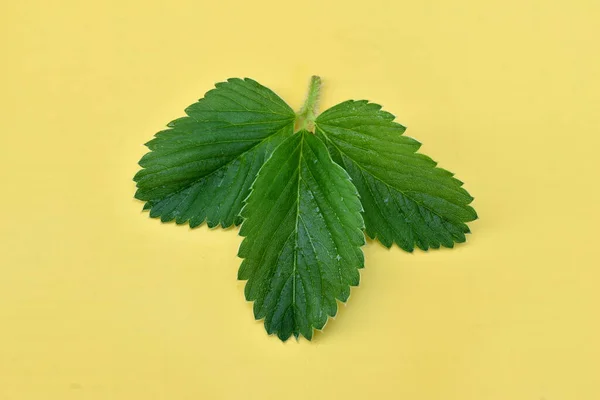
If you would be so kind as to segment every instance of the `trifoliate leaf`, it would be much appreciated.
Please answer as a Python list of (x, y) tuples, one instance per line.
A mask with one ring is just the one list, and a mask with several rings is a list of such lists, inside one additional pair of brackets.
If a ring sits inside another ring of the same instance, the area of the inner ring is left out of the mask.
[(359, 269), (365, 264), (360, 246), (364, 244), (362, 209), (356, 190), (345, 171), (333, 162), (324, 143), (311, 133), (301, 130), (280, 145), (261, 169), (242, 213), (244, 219), (239, 235), (245, 236), (239, 251), (239, 257), (244, 258), (237, 277), (247, 281), (245, 289), (246, 300), (254, 301), (254, 314), (257, 319), (264, 319), (266, 330), (284, 340), (293, 335), (312, 339), (313, 328), (322, 329), (330, 316), (335, 316), (337, 309), (337, 300), (346, 301), (350, 293), (350, 287), (359, 284)]
[(250, 79), (230, 79), (206, 93), (205, 97), (186, 109), (187, 116), (173, 121), (147, 145), (150, 150), (139, 162), (143, 169), (136, 174), (137, 198), (145, 201), (151, 217), (198, 226), (206, 219), (208, 226), (242, 224), (239, 234), (244, 237), (238, 255), (243, 259), (237, 278), (246, 281), (245, 298), (254, 302), (254, 317), (264, 320), (266, 330), (284, 340), (301, 335), (310, 340), (315, 329), (321, 329), (337, 311), (337, 301), (347, 301), (351, 286), (358, 285), (364, 260), (361, 248), (365, 241), (364, 230), (389, 248), (394, 242), (405, 250), (451, 247), (457, 242), (463, 242), (469, 229), (465, 223), (478, 218), (470, 204), (473, 199), (462, 187), (462, 183), (428, 157), (417, 153), (420, 143), (403, 135), (405, 128), (394, 121), (394, 116), (381, 110), (381, 106), (365, 101), (346, 101), (317, 116), (321, 78), (313, 76), (305, 104), (296, 114), (275, 93)]
[(199, 226), (205, 219), (210, 227), (220, 224), (224, 227), (241, 223), (239, 212), (259, 169), (275, 147), (292, 134), (295, 115), (292, 109), (272, 91), (250, 79), (230, 79), (226, 82), (215, 84), (216, 88), (206, 93), (205, 97), (185, 110), (187, 116), (173, 121), (167, 125), (171, 128), (158, 133), (155, 138), (146, 144), (151, 151), (142, 157), (139, 163), (142, 168), (134, 178), (138, 188), (135, 197), (146, 202), (145, 209), (150, 209), (150, 217), (160, 217), (163, 222), (175, 219), (177, 223), (189, 222), (191, 227)]
[(452, 173), (436, 167), (436, 162), (424, 155), (416, 153), (421, 144), (415, 140), (402, 135), (406, 128), (393, 121), (395, 116), (381, 110), (381, 106), (365, 101), (346, 101), (331, 108), (316, 118), (317, 134), (326, 142), (334, 160), (346, 169), (360, 193), (362, 203), (367, 234), (389, 248), (394, 242), (406, 251), (412, 251), (415, 245), (424, 250), (441, 246), (453, 247), (454, 242), (464, 242), (469, 229), (465, 223), (477, 218), (475, 211), (469, 205), (473, 199), (462, 186), (462, 182), (454, 178)]

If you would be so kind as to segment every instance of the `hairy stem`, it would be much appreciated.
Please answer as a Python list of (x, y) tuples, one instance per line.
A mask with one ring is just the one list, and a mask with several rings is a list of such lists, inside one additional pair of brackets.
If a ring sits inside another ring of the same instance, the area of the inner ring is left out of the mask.
[(308, 93), (304, 104), (300, 110), (296, 114), (296, 127), (298, 131), (304, 129), (314, 133), (315, 125), (315, 120), (317, 116), (319, 99), (320, 95), (321, 81), (320, 77), (316, 76), (312, 76), (310, 81)]

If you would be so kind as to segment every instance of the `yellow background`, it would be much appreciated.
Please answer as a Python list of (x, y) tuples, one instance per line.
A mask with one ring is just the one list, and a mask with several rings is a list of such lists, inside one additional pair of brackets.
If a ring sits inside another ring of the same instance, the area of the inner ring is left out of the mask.
[[(600, 5), (596, 0), (388, 1), (154, 1), (150, 0), (68, 1), (3, 1), (0, 7), (1, 58), (0, 129), (0, 400), (44, 399), (375, 399), (546, 400), (600, 399), (600, 290), (599, 213), (600, 81)], [(422, 150), (465, 181), (480, 217), (466, 243), (453, 250), (407, 253), (369, 242), (364, 249), (367, 267), (349, 302), (312, 342), (282, 342), (266, 333), (243, 298), (243, 283), (237, 281), (237, 230), (192, 229), (149, 219), (133, 196), (137, 160), (146, 152), (142, 144), (217, 82), (232, 76), (250, 76), (274, 90), (296, 109), (301, 103), (311, 74), (323, 76), (323, 108), (350, 98), (380, 102), (409, 128), (407, 133), (424, 143)]]

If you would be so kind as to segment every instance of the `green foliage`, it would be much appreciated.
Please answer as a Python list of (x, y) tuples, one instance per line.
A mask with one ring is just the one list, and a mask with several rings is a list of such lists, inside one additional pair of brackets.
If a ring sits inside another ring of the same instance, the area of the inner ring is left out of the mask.
[(185, 109), (187, 116), (168, 123), (169, 129), (158, 133), (145, 145), (151, 150), (138, 162), (142, 168), (134, 177), (138, 187), (135, 197), (146, 202), (145, 209), (150, 209), (150, 217), (160, 217), (163, 222), (174, 220), (180, 224), (189, 221), (191, 228), (206, 222), (211, 227), (221, 224), (224, 228), (242, 222), (239, 213), (258, 171), (273, 150), (284, 140), (292, 134), (295, 115), (292, 109), (270, 90), (252, 80), (230, 79), (226, 82), (220, 83), (201, 100)]
[(243, 260), (237, 278), (246, 280), (245, 299), (254, 302), (255, 319), (263, 319), (267, 333), (276, 333), (281, 340), (301, 335), (310, 340), (315, 329), (321, 329), (337, 311), (337, 301), (345, 302), (350, 294), (350, 287), (358, 285), (364, 261), (361, 247), (365, 242), (363, 231), (389, 248), (394, 243), (405, 250), (451, 247), (458, 242), (464, 242), (469, 229), (466, 223), (478, 218), (470, 204), (473, 199), (452, 173), (440, 168), (427, 156), (417, 153), (420, 143), (403, 135), (405, 128), (378, 105), (364, 101), (345, 101), (316, 116), (321, 79), (313, 76), (307, 101), (297, 114), (272, 91), (250, 79), (232, 79), (218, 84), (200, 100), (186, 109), (187, 116), (173, 121), (146, 144), (150, 151), (138, 162), (142, 168), (134, 177), (138, 187), (135, 197), (143, 201), (151, 216), (196, 227), (206, 221), (208, 226), (241, 224), (240, 235), (244, 237), (238, 254)]
[(239, 234), (246, 237), (240, 247), (238, 256), (244, 259), (237, 277), (247, 281), (245, 292), (247, 300), (254, 301), (254, 311), (257, 319), (265, 318), (265, 327), (269, 333), (276, 332), (283, 341), (293, 333), (297, 338), (300, 333), (310, 340), (314, 328), (321, 329), (325, 324), (328, 316), (335, 316), (337, 308), (336, 300), (346, 301), (350, 294), (350, 285), (359, 285), (359, 270), (365, 263), (360, 248), (364, 243), (362, 208), (356, 190), (345, 171), (333, 162), (323, 141), (303, 129), (281, 144), (262, 168), (253, 186), (253, 190), (241, 214), (245, 219)]
[(389, 248), (394, 242), (406, 251), (413, 251), (415, 245), (422, 249), (454, 246), (454, 242), (464, 242), (469, 229), (465, 223), (477, 218), (474, 209), (468, 205), (474, 199), (462, 187), (462, 182), (453, 177), (452, 173), (436, 167), (436, 162), (426, 156), (416, 153), (421, 144), (413, 139), (402, 135), (406, 128), (394, 121), (394, 116), (381, 110), (381, 106), (365, 101), (346, 101), (327, 110), (316, 119), (317, 133), (326, 142), (335, 161), (347, 170), (358, 190), (365, 210), (364, 215), (367, 234)]

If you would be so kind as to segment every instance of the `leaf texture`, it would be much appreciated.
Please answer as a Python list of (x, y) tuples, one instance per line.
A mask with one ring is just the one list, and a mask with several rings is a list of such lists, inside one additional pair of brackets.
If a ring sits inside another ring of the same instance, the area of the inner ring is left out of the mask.
[(240, 210), (258, 171), (274, 149), (288, 137), (292, 135), (295, 115), (292, 109), (272, 91), (253, 80), (232, 78), (226, 82), (215, 84), (216, 88), (206, 93), (203, 99), (185, 109), (187, 116), (168, 123), (169, 129), (157, 133), (154, 139), (145, 144), (151, 151), (143, 156), (139, 163), (142, 168), (134, 177), (138, 187), (135, 197), (146, 202), (144, 209), (150, 209), (150, 217), (159, 217), (164, 222), (174, 220), (179, 224), (188, 222), (192, 228), (206, 221), (210, 228), (219, 224), (223, 227), (241, 224)]
[(316, 120), (317, 135), (325, 141), (335, 162), (344, 167), (351, 177), (361, 196), (367, 235), (388, 247), (395, 243), (405, 251), (413, 251), (415, 245), (423, 250), (443, 246), (452, 248), (455, 242), (464, 242), (466, 233), (470, 232), (466, 223), (477, 218), (475, 210), (469, 205), (473, 199), (462, 186), (462, 182), (453, 177), (452, 173), (436, 167), (437, 163), (425, 155), (417, 153), (421, 143), (404, 135), (405, 127), (393, 121), (394, 115), (381, 110), (381, 106), (365, 101), (354, 101), (350, 100), (339, 104), (323, 112)]
[(306, 131), (300, 131), (281, 144), (261, 169), (242, 213), (244, 220), (240, 232), (244, 239), (239, 250), (239, 257), (244, 259), (238, 273), (239, 279), (248, 281), (245, 287), (246, 300), (254, 301), (254, 313), (257, 320), (263, 318), (267, 333), (276, 333), (280, 339), (286, 340), (293, 334), (296, 338), (301, 335), (310, 340), (314, 329), (322, 329), (330, 316), (335, 316), (337, 309), (337, 300), (347, 301), (351, 287), (359, 284), (359, 269), (364, 266), (363, 254), (360, 248), (364, 243), (362, 209), (356, 190), (345, 171), (333, 162), (324, 143), (314, 135)]

